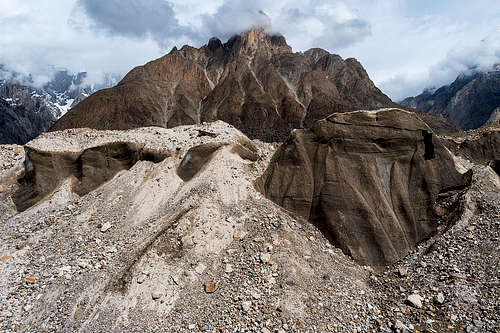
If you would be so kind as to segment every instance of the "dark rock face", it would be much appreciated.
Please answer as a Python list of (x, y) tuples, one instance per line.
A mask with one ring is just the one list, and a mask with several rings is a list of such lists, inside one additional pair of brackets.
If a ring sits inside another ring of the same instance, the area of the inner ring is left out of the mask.
[(426, 124), (413, 113), (397, 109), (389, 109), (377, 111), (360, 111), (333, 115), (317, 122), (308, 130), (295, 130), (279, 149), (265, 173), (257, 182), (257, 186), (267, 197), (283, 207), (313, 222), (338, 246), (360, 263), (381, 266), (393, 263), (407, 254), (415, 244), (429, 236), (436, 230), (437, 224), (434, 215), (434, 207), (438, 194), (466, 185), (463, 177), (455, 169), (452, 157)]
[[(57, 109), (47, 101), (44, 97), (31, 94), (30, 88), (16, 85), (4, 86), (0, 87), (0, 144), (24, 144), (37, 136), (41, 133), (47, 131), (50, 127), (57, 119)], [(6, 97), (4, 96), (17, 96), (15, 97)]]
[(464, 129), (474, 129), (482, 126), (489, 121), (495, 121), (494, 113), (500, 106), (500, 70), (496, 70), (490, 72), (478, 73), (471, 75), (460, 75), (451, 85), (442, 87), (437, 90), (433, 93), (427, 91), (416, 97), (409, 97), (400, 103), (405, 106), (426, 110), (434, 114), (442, 115), (458, 126)]
[(29, 79), (15, 77), (8, 81), (0, 79), (0, 144), (24, 144), (46, 131), (69, 109), (77, 104), (98, 89), (111, 86), (116, 78), (109, 76), (102, 85), (89, 86), (82, 84), (86, 74), (82, 73), (73, 75), (64, 70), (55, 73), (55, 77), (42, 88), (35, 88), (30, 85)]
[(222, 120), (239, 128), (252, 138), (256, 137), (268, 140), (285, 137), (291, 129), (305, 127), (334, 112), (343, 112), (363, 108), (372, 109), (395, 104), (375, 86), (361, 65), (354, 59), (344, 60), (340, 57), (319, 49), (313, 49), (303, 53), (293, 53), (282, 36), (270, 36), (262, 29), (255, 29), (233, 37), (224, 43), (213, 37), (207, 45), (198, 49), (186, 46), (179, 50), (175, 48), (166, 56), (134, 69), (114, 88), (97, 92), (69, 112), (54, 125), (53, 130), (83, 127), (102, 129), (124, 129), (146, 126), (172, 127), (209, 121)]
[(460, 156), (478, 164), (485, 164), (492, 163), (494, 166), (500, 159), (500, 127), (487, 127), (452, 137), (444, 137), (443, 142), (454, 155)]

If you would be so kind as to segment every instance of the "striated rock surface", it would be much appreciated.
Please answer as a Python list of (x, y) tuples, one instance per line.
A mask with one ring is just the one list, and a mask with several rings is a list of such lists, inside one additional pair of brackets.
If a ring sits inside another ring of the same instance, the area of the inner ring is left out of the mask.
[(186, 45), (179, 50), (175, 48), (167, 55), (129, 72), (117, 86), (97, 92), (69, 112), (54, 125), (53, 130), (83, 127), (99, 129), (126, 129), (144, 126), (159, 126), (168, 128), (180, 125), (196, 124), (205, 121), (222, 120), (235, 126), (249, 136), (270, 140), (285, 137), (290, 129), (305, 127), (334, 112), (352, 111), (361, 108), (373, 109), (395, 104), (375, 86), (359, 62), (351, 58), (345, 60), (322, 49), (312, 49), (302, 53), (293, 53), (282, 36), (268, 34), (260, 27), (235, 36), (224, 43), (213, 37), (208, 44), (198, 49)]
[(500, 104), (500, 70), (496, 67), (493, 71), (481, 72), (469, 75), (462, 74), (450, 85), (441, 87), (434, 92), (426, 91), (415, 97), (411, 97), (407, 98), (401, 102), (402, 105), (428, 111), (434, 114), (441, 115), (448, 119), (458, 126), (464, 129), (474, 129), (483, 126), (485, 123), (499, 121), (497, 120)]
[(435, 204), (438, 195), (463, 187), (465, 183), (464, 177), (455, 170), (453, 158), (433, 133), (430, 128), (413, 113), (397, 109), (387, 109), (376, 111), (359, 111), (333, 115), (314, 124), (310, 130), (295, 130), (276, 153), (267, 170), (257, 184), (261, 191), (270, 199), (285, 208), (313, 222), (338, 246), (360, 263), (381, 266), (393, 263), (405, 256), (418, 242), (430, 236), (437, 228)]

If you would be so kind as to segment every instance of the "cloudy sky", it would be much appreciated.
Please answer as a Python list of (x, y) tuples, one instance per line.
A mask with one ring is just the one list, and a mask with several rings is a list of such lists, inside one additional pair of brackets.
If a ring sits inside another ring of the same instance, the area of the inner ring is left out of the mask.
[(449, 83), (460, 73), (472, 67), (486, 69), (500, 61), (500, 1), (495, 0), (305, 0), (47, 0), (0, 0), (0, 63), (9, 70), (32, 74), (37, 85), (46, 82), (57, 68), (65, 68), (73, 72), (88, 71), (90, 82), (99, 82), (105, 72), (125, 74), (133, 67), (161, 56), (175, 46), (186, 44), (201, 46), (212, 36), (217, 36), (223, 40), (260, 22), (263, 18), (257, 12), (262, 9), (271, 18), (273, 29), (283, 34), (295, 51), (302, 51), (312, 47), (320, 47), (344, 57), (355, 57), (364, 65), (374, 82), (395, 101), (419, 93), (425, 88)]

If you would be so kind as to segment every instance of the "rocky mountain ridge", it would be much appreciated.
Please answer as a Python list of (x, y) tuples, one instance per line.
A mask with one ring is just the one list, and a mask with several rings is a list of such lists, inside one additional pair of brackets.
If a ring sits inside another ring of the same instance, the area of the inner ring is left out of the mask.
[(88, 85), (84, 83), (86, 73), (71, 74), (64, 70), (60, 70), (55, 73), (53, 78), (41, 88), (34, 87), (29, 78), (24, 78), (17, 74), (9, 74), (8, 78), (0, 79), (0, 144), (24, 144), (44, 132), (48, 131), (53, 124), (70, 109), (99, 89), (113, 85), (117, 82), (115, 76), (109, 75), (103, 84), (95, 85)]
[(361, 108), (374, 109), (395, 104), (375, 86), (359, 62), (352, 58), (345, 60), (322, 49), (312, 49), (302, 53), (293, 53), (283, 36), (269, 34), (262, 28), (256, 28), (233, 37), (225, 43), (214, 37), (204, 46), (198, 49), (186, 45), (179, 50), (175, 48), (167, 55), (130, 71), (116, 87), (99, 91), (70, 111), (53, 126), (53, 130), (83, 127), (99, 129), (125, 129), (144, 126), (159, 126), (168, 128), (180, 125), (198, 124), (207, 121), (222, 120), (237, 127), (251, 138), (257, 137), (267, 140), (281, 139), (287, 136), (291, 129), (305, 127), (333, 112), (346, 112)]
[(459, 127), (466, 130), (478, 128), (486, 124), (498, 122), (500, 118), (500, 69), (496, 67), (490, 71), (459, 75), (454, 82), (447, 86), (444, 86), (434, 91), (427, 90), (415, 97), (409, 97), (401, 102), (402, 105), (418, 109), (422, 109), (434, 114), (443, 116)]

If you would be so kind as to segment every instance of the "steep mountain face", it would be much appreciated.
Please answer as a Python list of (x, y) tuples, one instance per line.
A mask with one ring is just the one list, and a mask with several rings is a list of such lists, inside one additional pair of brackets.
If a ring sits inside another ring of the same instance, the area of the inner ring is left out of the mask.
[(477, 73), (470, 75), (460, 75), (451, 85), (442, 87), (434, 92), (426, 91), (419, 96), (407, 98), (400, 103), (405, 106), (426, 110), (434, 114), (442, 115), (458, 126), (464, 129), (473, 129), (483, 126), (485, 123), (498, 121), (498, 117), (500, 104), (500, 70), (498, 69), (489, 72)]
[(364, 111), (336, 114), (315, 123), (310, 130), (295, 130), (279, 149), (257, 185), (268, 198), (287, 209), (309, 220), (322, 229), (332, 242), (360, 263), (380, 267), (391, 264), (404, 257), (416, 244), (436, 231), (438, 226), (436, 216), (443, 213), (443, 208), (435, 207), (439, 194), (441, 198), (451, 195), (448, 191), (466, 186), (466, 179), (456, 171), (452, 156), (428, 126), (413, 113), (397, 109), (387, 109), (376, 111)]
[(0, 144), (24, 144), (47, 130), (63, 115), (72, 107), (76, 105), (98, 89), (111, 86), (118, 81), (112, 76), (108, 76), (104, 83), (99, 85), (84, 85), (85, 73), (70, 74), (66, 71), (59, 71), (55, 73), (54, 78), (41, 88), (35, 88), (30, 84), (29, 79), (21, 79), (14, 74), (14, 78), (0, 80)]
[(97, 92), (66, 114), (53, 126), (52, 130), (85, 127), (100, 129), (125, 129), (144, 126), (172, 127), (209, 121), (222, 120), (235, 126), (251, 137), (257, 137), (270, 140), (283, 137), (293, 128), (307, 127), (315, 121), (335, 112), (351, 111), (361, 107), (370, 109), (393, 105), (392, 101), (375, 86), (361, 65), (354, 59), (344, 59), (320, 49), (312, 49), (303, 53), (293, 53), (282, 36), (270, 35), (262, 29), (255, 29), (233, 37), (224, 44), (214, 37), (208, 44), (198, 49), (186, 45), (179, 50), (175, 48), (167, 55), (130, 71), (116, 87)]

